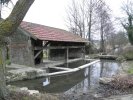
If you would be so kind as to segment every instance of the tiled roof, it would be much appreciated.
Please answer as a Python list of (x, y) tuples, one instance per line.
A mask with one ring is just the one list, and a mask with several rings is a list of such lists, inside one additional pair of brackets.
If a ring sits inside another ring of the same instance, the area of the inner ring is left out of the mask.
[(57, 41), (72, 42), (88, 42), (88, 41), (84, 39), (79, 36), (67, 31), (60, 29), (46, 26), (38, 24), (27, 22), (22, 22), (20, 26), (26, 31), (27, 31), (34, 36), (40, 40), (49, 41)]

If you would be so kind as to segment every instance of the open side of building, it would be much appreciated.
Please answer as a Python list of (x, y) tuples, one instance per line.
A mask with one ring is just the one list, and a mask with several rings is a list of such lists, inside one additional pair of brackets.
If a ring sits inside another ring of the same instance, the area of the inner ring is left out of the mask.
[(10, 51), (10, 57), (11, 63), (19, 64), (21, 65), (34, 66), (43, 62), (44, 54), (44, 50), (47, 50), (48, 52), (48, 59), (51, 60), (63, 60), (68, 63), (68, 59), (80, 58), (81, 57), (83, 58), (85, 55), (85, 45), (88, 41), (84, 39), (79, 36), (64, 30), (56, 28), (46, 26), (28, 22), (22, 22), (20, 26), (13, 36), (10, 37), (10, 43), (9, 47)]

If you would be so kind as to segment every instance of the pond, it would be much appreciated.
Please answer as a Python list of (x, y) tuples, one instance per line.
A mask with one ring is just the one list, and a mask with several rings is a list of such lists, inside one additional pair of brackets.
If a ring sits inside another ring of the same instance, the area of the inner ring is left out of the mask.
[[(101, 60), (101, 61), (89, 67), (74, 73), (72, 73), (68, 75), (59, 76), (53, 77), (42, 78), (31, 80), (20, 81), (11, 83), (9, 84), (21, 87), (28, 87), (29, 89), (36, 90), (40, 90), (38, 91), (45, 93), (43, 92), (52, 93), (71, 93), (75, 91), (77, 92), (78, 91), (86, 92), (90, 90), (92, 88), (97, 88), (95, 87), (99, 86), (99, 78), (102, 77), (110, 77), (118, 73), (120, 64), (118, 62), (105, 60)], [(83, 62), (78, 62), (70, 64), (69, 63), (69, 67), (73, 67), (80, 64), (87, 63), (82, 61)], [(62, 64), (61, 66), (63, 66)]]

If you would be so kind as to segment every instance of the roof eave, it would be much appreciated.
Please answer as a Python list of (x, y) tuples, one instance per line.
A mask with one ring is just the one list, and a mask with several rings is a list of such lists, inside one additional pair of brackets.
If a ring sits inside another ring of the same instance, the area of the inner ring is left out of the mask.
[(18, 30), (22, 31), (25, 35), (31, 37), (36, 40), (38, 39), (38, 38), (31, 34), (31, 33), (20, 27), (18, 27)]

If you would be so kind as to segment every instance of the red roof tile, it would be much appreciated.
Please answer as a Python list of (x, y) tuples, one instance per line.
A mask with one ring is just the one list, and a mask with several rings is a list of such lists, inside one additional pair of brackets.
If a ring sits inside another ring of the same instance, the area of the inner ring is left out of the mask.
[(60, 29), (46, 26), (38, 24), (27, 22), (22, 22), (21, 25), (22, 28), (27, 31), (33, 35), (37, 38), (41, 40), (48, 41), (57, 41), (72, 42), (88, 42), (88, 41), (84, 39), (79, 36), (65, 30)]

